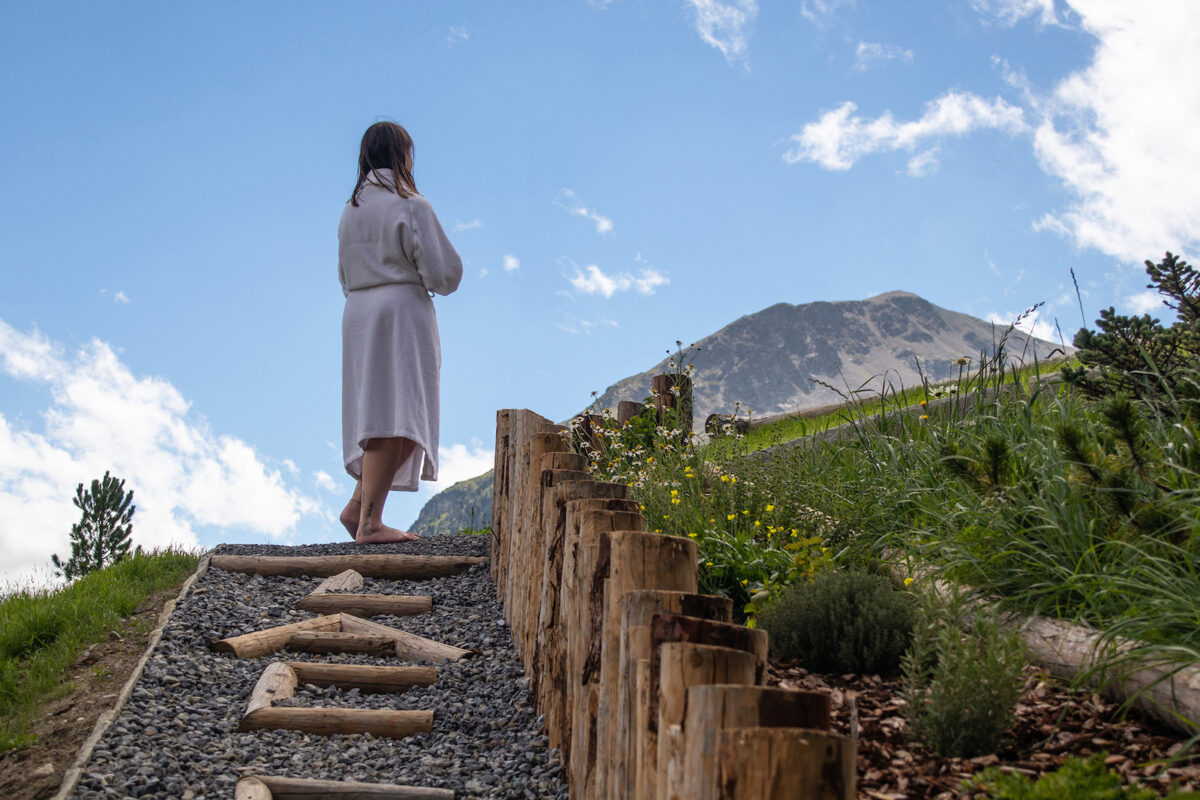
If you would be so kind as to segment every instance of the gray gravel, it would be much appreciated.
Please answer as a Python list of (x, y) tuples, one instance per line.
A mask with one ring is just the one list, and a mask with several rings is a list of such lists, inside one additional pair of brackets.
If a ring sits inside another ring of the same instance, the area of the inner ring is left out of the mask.
[[(437, 683), (398, 694), (372, 694), (301, 686), (291, 705), (434, 710), (434, 733), (397, 740), (361, 735), (318, 736), (286, 731), (236, 732), (236, 728), (258, 676), (273, 659), (397, 665), (396, 659), (340, 654), (323, 656), (285, 651), (260, 659), (242, 659), (209, 651), (211, 641), (315, 616), (293, 608), (296, 601), (311, 591), (321, 579), (250, 576), (211, 569), (178, 606), (127, 705), (96, 747), (72, 798), (232, 798), (237, 778), (248, 773), (453, 788), (459, 798), (568, 798), (568, 791), (557, 752), (548, 747), (499, 606), (486, 563), (460, 575), (423, 581), (365, 580), (364, 592), (432, 595), (433, 613), (407, 617), (375, 617), (375, 621), (457, 646), (479, 650), (481, 654), (455, 664), (437, 665)], [(437, 555), (487, 555), (486, 536), (428, 537), (417, 542), (359, 548), (351, 542), (297, 547), (224, 545), (215, 551), (223, 554), (326, 555), (368, 552)]]

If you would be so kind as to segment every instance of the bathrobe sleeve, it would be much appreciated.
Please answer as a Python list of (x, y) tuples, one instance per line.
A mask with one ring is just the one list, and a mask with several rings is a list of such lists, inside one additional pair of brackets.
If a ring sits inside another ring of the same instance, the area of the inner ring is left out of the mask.
[(419, 195), (414, 195), (406, 199), (409, 206), (411, 224), (400, 226), (401, 246), (409, 262), (415, 266), (423, 284), (428, 291), (446, 296), (458, 289), (462, 276), (462, 261), (446, 234), (427, 199)]

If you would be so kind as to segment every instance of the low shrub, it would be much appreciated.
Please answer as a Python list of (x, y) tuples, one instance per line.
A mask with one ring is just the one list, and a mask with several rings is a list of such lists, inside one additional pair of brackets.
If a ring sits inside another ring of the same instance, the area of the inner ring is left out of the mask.
[(758, 616), (758, 625), (768, 632), (773, 651), (780, 657), (798, 659), (806, 668), (818, 672), (892, 675), (898, 671), (902, 656), (908, 646), (917, 614), (917, 605), (911, 593), (896, 590), (883, 576), (828, 571), (816, 575), (812, 582), (797, 582)]
[[(1101, 752), (1084, 759), (1071, 757), (1055, 772), (1043, 775), (1035, 781), (1021, 774), (1005, 774), (995, 767), (991, 767), (965, 781), (962, 786), (963, 791), (969, 792), (977, 800), (1061, 800), (1066, 797), (1075, 800), (1154, 800), (1159, 797), (1158, 793), (1149, 789), (1123, 785), (1120, 776), (1104, 767), (1107, 753)], [(1175, 793), (1167, 798), (1200, 797), (1192, 793), (1183, 794)]]
[(1024, 646), (1016, 634), (1005, 630), (993, 619), (978, 616), (969, 621), (963, 630), (954, 622), (958, 615), (953, 610), (927, 603), (913, 637), (912, 645), (903, 660), (905, 713), (912, 735), (937, 755), (945, 757), (972, 757), (996, 751), (1015, 720), (1014, 711), (1022, 691), (1026, 658)]

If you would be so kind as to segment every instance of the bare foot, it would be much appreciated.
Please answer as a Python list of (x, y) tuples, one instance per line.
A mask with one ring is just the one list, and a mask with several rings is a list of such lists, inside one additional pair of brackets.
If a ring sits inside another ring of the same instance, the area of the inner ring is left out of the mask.
[(351, 539), (356, 539), (361, 511), (361, 501), (351, 498), (341, 513), (339, 519), (348, 532)]
[(420, 537), (413, 533), (400, 530), (385, 526), (380, 523), (370, 522), (355, 536), (355, 541), (360, 544), (389, 543), (393, 542), (414, 541)]

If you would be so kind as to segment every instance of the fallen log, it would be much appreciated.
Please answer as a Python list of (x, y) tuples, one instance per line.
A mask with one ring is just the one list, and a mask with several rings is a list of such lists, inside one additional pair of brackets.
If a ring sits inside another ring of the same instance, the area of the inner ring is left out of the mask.
[(314, 592), (301, 599), (297, 604), (298, 608), (315, 613), (328, 614), (343, 612), (362, 617), (389, 615), (402, 616), (428, 613), (432, 607), (432, 600), (430, 596), (389, 595), (354, 593), (319, 593)]
[(351, 568), (365, 577), (418, 580), (459, 574), (473, 566), (487, 561), (487, 557), (426, 556), (395, 554), (363, 554), (363, 555), (283, 557), (257, 556), (214, 555), (209, 566), (213, 568), (249, 574), (297, 577), (310, 576), (333, 576)]

